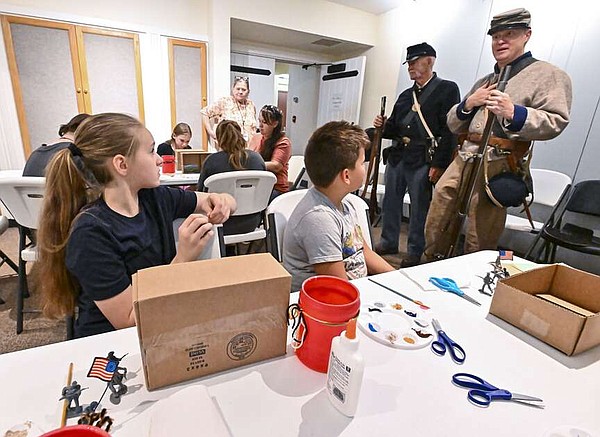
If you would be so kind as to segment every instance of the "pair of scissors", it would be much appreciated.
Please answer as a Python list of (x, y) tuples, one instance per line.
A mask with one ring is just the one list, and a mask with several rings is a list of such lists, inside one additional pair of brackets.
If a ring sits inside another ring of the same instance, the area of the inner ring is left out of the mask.
[(465, 361), (466, 353), (462, 347), (447, 336), (445, 332), (441, 328), (441, 326), (437, 319), (432, 319), (432, 325), (438, 335), (438, 340), (432, 342), (431, 347), (434, 353), (441, 356), (445, 355), (445, 354), (448, 349), (449, 354), (454, 362), (461, 364)]
[(449, 278), (444, 278), (430, 277), (429, 280), (432, 284), (444, 291), (450, 292), (455, 294), (478, 306), (482, 306), (479, 302), (467, 295), (461, 290), (453, 279)]
[(452, 376), (452, 383), (458, 386), (471, 389), (468, 393), (468, 399), (477, 406), (488, 407), (492, 401), (499, 400), (511, 401), (539, 408), (544, 408), (542, 399), (526, 395), (511, 392), (507, 390), (498, 388), (479, 377), (468, 373), (458, 373)]

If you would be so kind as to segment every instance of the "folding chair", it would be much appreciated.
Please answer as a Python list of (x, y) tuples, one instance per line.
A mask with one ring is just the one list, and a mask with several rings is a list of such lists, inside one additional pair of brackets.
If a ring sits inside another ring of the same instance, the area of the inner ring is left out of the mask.
[[(0, 250), (0, 267), (6, 263), (9, 266), (18, 274), (18, 267), (10, 258), (7, 254)], [(9, 227), (9, 221), (7, 217), (3, 215), (0, 215), (0, 235), (4, 234)], [(0, 297), (0, 305), (6, 302)]]
[(262, 216), (262, 225), (255, 229), (248, 232), (229, 235), (224, 235), (224, 245), (231, 245), (249, 241), (251, 242), (264, 239), (268, 247), (267, 234), (264, 225), (265, 221), (265, 213), (276, 178), (273, 173), (266, 171), (246, 170), (248, 171), (235, 171), (215, 174), (207, 178), (204, 183), (210, 193), (216, 192), (221, 193), (227, 193), (233, 196), (237, 203), (237, 209), (232, 215), (233, 217), (260, 213)]
[(26, 272), (26, 262), (32, 262), (37, 260), (37, 249), (31, 235), (31, 231), (37, 229), (39, 216), (41, 211), (45, 186), (45, 178), (39, 177), (27, 177), (19, 176), (0, 178), (0, 199), (8, 211), (17, 223), (19, 228), (19, 256), (18, 269), (19, 283), (16, 306), (17, 316), (17, 335), (23, 331), (23, 312), (40, 312), (38, 311), (24, 311), (24, 298), (29, 296)]
[(283, 261), (282, 254), (283, 240), (288, 219), (295, 208), (300, 201), (305, 195), (307, 191), (306, 189), (298, 189), (280, 195), (273, 200), (266, 209), (267, 221), (267, 229), (270, 252), (274, 258), (281, 262)]
[[(538, 261), (542, 250), (545, 250), (544, 262), (554, 262), (558, 246), (577, 252), (593, 255), (600, 256), (600, 238), (594, 235), (594, 229), (589, 225), (594, 223), (596, 231), (600, 214), (600, 180), (588, 180), (580, 182), (574, 186), (566, 196), (558, 203), (524, 257)], [(532, 258), (532, 254), (540, 239), (544, 242)]]
[[(222, 230), (222, 223), (217, 225), (213, 225), (214, 234), (210, 241), (199, 255), (197, 260), (214, 259), (225, 257), (225, 247), (224, 238)], [(178, 230), (185, 219), (177, 219), (173, 221), (173, 230), (176, 246), (178, 245), (178, 239), (179, 235)]]
[(295, 155), (291, 157), (289, 163), (288, 176), (288, 180), (292, 182), (289, 187), (289, 191), (293, 191), (297, 189), (306, 189), (313, 185), (309, 178), (304, 165), (304, 157), (301, 155)]

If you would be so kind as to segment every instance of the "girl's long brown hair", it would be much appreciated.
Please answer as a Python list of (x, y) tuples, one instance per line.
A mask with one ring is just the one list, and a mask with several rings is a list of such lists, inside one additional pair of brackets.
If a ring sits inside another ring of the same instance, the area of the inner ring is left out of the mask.
[(109, 169), (109, 162), (117, 153), (128, 157), (134, 154), (139, 144), (139, 133), (144, 127), (137, 119), (123, 114), (107, 113), (91, 116), (84, 121), (75, 132), (74, 147), (60, 150), (50, 162), (46, 172), (46, 186), (41, 218), (37, 236), (37, 245), (39, 252), (36, 282), (41, 289), (44, 314), (50, 317), (62, 317), (73, 313), (79, 291), (77, 281), (69, 273), (65, 264), (65, 251), (73, 222), (84, 207), (100, 197), (106, 184), (113, 179)]
[(224, 120), (217, 126), (216, 133), (217, 141), (220, 148), (228, 154), (229, 158), (229, 162), (232, 167), (237, 170), (244, 170), (248, 156), (246, 148), (246, 142), (242, 134), (240, 126), (237, 122), (230, 120)]

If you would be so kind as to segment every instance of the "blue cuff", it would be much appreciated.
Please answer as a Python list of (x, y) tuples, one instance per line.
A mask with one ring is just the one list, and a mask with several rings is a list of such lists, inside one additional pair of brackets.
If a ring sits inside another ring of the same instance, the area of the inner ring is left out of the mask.
[(465, 101), (461, 101), (458, 106), (456, 110), (457, 118), (462, 121), (468, 120), (472, 118), (474, 118), (473, 117), (476, 111), (474, 107), (470, 112), (468, 112), (464, 111)]
[(525, 106), (518, 105), (514, 105), (514, 111), (513, 120), (505, 127), (509, 130), (513, 132), (517, 132), (521, 130), (526, 120), (528, 112)]

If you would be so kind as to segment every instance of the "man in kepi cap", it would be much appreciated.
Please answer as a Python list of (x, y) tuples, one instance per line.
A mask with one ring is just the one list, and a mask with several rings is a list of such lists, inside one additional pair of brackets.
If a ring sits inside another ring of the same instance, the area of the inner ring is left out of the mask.
[(451, 160), (452, 152), (456, 145), (456, 139), (446, 125), (446, 114), (451, 107), (460, 101), (459, 87), (453, 82), (439, 78), (433, 71), (436, 56), (436, 52), (432, 46), (424, 42), (407, 48), (408, 73), (414, 84), (399, 95), (389, 119), (386, 120), (379, 115), (373, 121), (375, 128), (384, 125), (383, 137), (393, 139), (393, 146), (384, 150), (384, 162), (386, 162), (385, 183), (386, 188), (382, 208), (382, 233), (380, 242), (376, 249), (379, 254), (394, 254), (398, 252), (398, 247), (404, 196), (407, 190), (410, 196), (411, 208), (409, 223), (407, 252), (408, 256), (402, 260), (401, 267), (408, 267), (419, 264), (425, 245), (424, 226), (431, 198), (431, 184), (436, 183)]
[[(492, 52), (496, 62), (494, 71), (476, 82), (464, 100), (450, 110), (447, 119), (450, 130), (467, 138), (461, 145), (457, 156), (436, 186), (426, 225), (427, 246), (425, 253), (429, 259), (445, 255), (444, 235), (457, 212), (456, 208), (458, 195), (470, 191), (464, 188), (464, 183), (473, 167), (473, 159), (480, 147), (487, 116), (494, 117), (490, 140), (484, 153), (483, 172), (475, 183), (468, 216), (464, 252), (471, 252), (488, 249), (496, 249), (498, 240), (503, 230), (506, 216), (506, 206), (523, 201), (527, 191), (515, 197), (513, 187), (518, 188), (523, 178), (527, 179), (529, 164), (529, 147), (534, 140), (549, 140), (559, 135), (565, 128), (569, 121), (572, 92), (571, 81), (567, 74), (558, 68), (546, 62), (534, 59), (530, 52), (525, 53), (525, 47), (532, 34), (530, 12), (521, 8), (502, 13), (493, 17), (488, 33), (492, 38)], [(509, 78), (504, 92), (497, 90), (495, 82), (501, 69), (511, 65)], [(494, 175), (499, 182), (499, 190), (492, 190)]]

